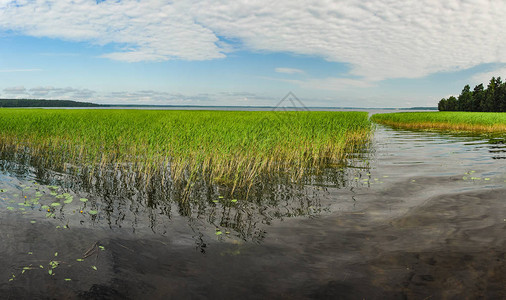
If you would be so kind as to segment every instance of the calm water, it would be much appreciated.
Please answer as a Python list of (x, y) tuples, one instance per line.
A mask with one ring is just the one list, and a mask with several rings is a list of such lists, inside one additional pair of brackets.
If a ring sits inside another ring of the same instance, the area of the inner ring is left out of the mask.
[(502, 138), (458, 136), (424, 132), (402, 131), (378, 127), (370, 155), (351, 164), (356, 167), (327, 170), (324, 174), (301, 185), (287, 185), (283, 181), (267, 180), (253, 187), (249, 194), (229, 197), (226, 188), (201, 185), (187, 198), (176, 188), (154, 184), (148, 187), (125, 183), (121, 173), (98, 174), (92, 180), (49, 171), (22, 163), (22, 159), (3, 155), (0, 165), (0, 284), (1, 298), (96, 298), (100, 299), (203, 298), (361, 299), (406, 298), (418, 299), (463, 298), (506, 298), (506, 234), (506, 172), (506, 147)]

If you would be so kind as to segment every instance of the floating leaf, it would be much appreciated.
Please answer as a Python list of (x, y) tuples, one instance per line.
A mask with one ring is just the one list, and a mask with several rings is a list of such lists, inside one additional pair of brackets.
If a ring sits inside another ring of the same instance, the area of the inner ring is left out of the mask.
[(59, 194), (55, 192), (51, 192), (50, 195), (55, 196), (57, 196)]
[(12, 207), (7, 207), (7, 209), (12, 211), (13, 210), (16, 208)]
[(54, 257), (58, 256), (58, 252), (55, 252), (54, 256), (56, 256)]
[(32, 224), (35, 224), (37, 222), (33, 220), (29, 222)]
[(49, 209), (49, 206), (48, 205), (45, 205), (41, 206), (41, 208), (47, 210), (45, 209)]
[(235, 203), (239, 200), (235, 199), (232, 199), (231, 202), (233, 203)]
[(219, 199), (223, 199), (225, 197), (221, 196), (218, 196)]
[(223, 233), (220, 231), (216, 231), (215, 235), (216, 233), (216, 235), (220, 235)]
[(79, 200), (82, 202), (86, 202), (89, 200), (86, 198), (80, 198)]
[(96, 210), (90, 210), (89, 213), (91, 215), (95, 215), (99, 212)]
[(38, 266), (42, 269), (45, 268), (41, 265)]
[(105, 249), (105, 247), (100, 245), (99, 246), (100, 250), (104, 251)]
[(57, 202), (53, 202), (55, 203), (51, 203), (51, 206), (56, 207), (56, 206), (60, 206), (61, 204)]
[(93, 265), (93, 266), (90, 267), (96, 271), (97, 269), (97, 267)]
[(71, 198), (69, 198), (65, 200), (64, 201), (65, 204), (69, 204), (72, 203), (73, 199)]
[(28, 252), (28, 255), (33, 255), (33, 252)]
[(76, 261), (81, 262), (85, 260), (80, 258), (78, 259), (76, 259)]
[(53, 274), (53, 270), (51, 269), (48, 271), (49, 275), (52, 275)]
[(66, 281), (71, 281), (73, 279), (67, 278), (63, 279)]

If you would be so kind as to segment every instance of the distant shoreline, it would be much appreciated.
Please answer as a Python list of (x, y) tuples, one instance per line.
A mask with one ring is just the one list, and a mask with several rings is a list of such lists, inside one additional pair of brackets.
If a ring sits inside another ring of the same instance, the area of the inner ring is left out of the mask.
[(56, 107), (106, 107), (106, 105), (96, 104), (95, 103), (83, 102), (67, 100), (57, 100), (35, 99), (0, 99), (0, 108), (33, 108)]
[(383, 108), (361, 107), (327, 107), (319, 106), (297, 107), (255, 106), (216, 105), (147, 105), (125, 104), (100, 104), (68, 100), (57, 100), (35, 99), (0, 99), (0, 108), (88, 108), (86, 107), (95, 108), (186, 108), (190, 109), (211, 108), (217, 109), (221, 108), (242, 109), (258, 109), (267, 110), (267, 109), (278, 110), (342, 110), (340, 109), (349, 110), (355, 109), (362, 110), (437, 110), (437, 107), (421, 107), (399, 108)]

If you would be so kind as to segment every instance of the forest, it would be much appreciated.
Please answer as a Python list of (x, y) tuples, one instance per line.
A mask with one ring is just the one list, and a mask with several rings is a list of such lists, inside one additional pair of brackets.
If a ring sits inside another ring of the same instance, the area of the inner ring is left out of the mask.
[(81, 102), (68, 100), (56, 100), (34, 99), (0, 99), (0, 107), (6, 107), (4, 108), (13, 107), (95, 107), (104, 106), (98, 104), (85, 102)]
[(502, 82), (501, 77), (492, 77), (486, 89), (483, 84), (476, 85), (472, 91), (469, 85), (466, 85), (458, 97), (451, 96), (446, 99), (444, 98), (439, 101), (438, 106), (438, 111), (461, 111), (484, 112), (506, 112), (506, 82)]

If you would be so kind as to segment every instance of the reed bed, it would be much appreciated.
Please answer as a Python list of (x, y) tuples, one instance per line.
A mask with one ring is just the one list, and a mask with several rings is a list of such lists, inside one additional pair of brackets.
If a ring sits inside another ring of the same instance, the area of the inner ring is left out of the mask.
[(405, 112), (401, 113), (394, 113), (376, 114), (371, 117), (372, 121), (383, 124), (398, 127), (411, 129), (434, 130), (459, 131), (494, 133), (506, 133), (506, 113), (472, 112)]
[(238, 186), (251, 185), (259, 174), (272, 174), (276, 172), (289, 172), (294, 180), (309, 172), (316, 172), (325, 165), (342, 163), (350, 153), (357, 151), (368, 143), (372, 128), (366, 112), (274, 112), (218, 111), (167, 111), (145, 110), (52, 110), (30, 109), (0, 109), (0, 145), (4, 151), (14, 151), (40, 158), (53, 167), (82, 166), (92, 170), (103, 168), (124, 168), (147, 177), (158, 174), (173, 180), (192, 180), (202, 176), (214, 182), (221, 182)]

